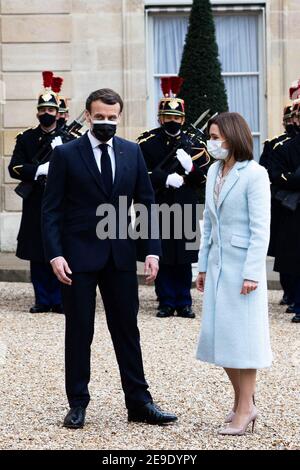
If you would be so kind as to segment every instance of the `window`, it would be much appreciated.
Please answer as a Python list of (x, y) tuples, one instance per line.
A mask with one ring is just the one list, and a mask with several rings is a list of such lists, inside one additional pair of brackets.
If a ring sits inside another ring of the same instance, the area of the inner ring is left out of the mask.
[[(243, 8), (235, 9), (223, 8), (214, 10), (216, 34), (223, 74), (227, 91), (230, 111), (235, 111), (241, 113), (250, 125), (254, 138), (255, 158), (259, 159), (261, 144), (265, 134), (266, 123), (264, 119), (265, 113), (265, 102), (263, 72), (264, 63), (263, 18), (263, 9), (259, 7), (247, 10)], [(189, 10), (186, 8), (181, 10), (168, 11), (160, 10), (148, 11), (147, 19), (148, 79), (148, 124), (150, 128), (156, 125), (157, 104), (161, 96), (160, 83), (160, 77), (166, 75), (178, 75), (184, 43), (187, 30)]]

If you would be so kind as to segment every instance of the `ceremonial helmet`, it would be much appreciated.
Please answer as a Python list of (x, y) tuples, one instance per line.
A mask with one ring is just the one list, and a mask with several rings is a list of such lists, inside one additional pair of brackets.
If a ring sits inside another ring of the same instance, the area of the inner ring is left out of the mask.
[(180, 90), (183, 80), (181, 77), (175, 76), (177, 77), (161, 77), (161, 87), (164, 97), (160, 99), (159, 103), (158, 112), (158, 116), (171, 115), (181, 116), (184, 117), (185, 113), (184, 100), (180, 98), (176, 98)]
[(43, 81), (44, 91), (40, 94), (38, 99), (37, 108), (39, 109), (43, 107), (54, 107), (58, 109), (59, 109), (59, 105), (58, 100), (56, 93), (52, 90), (52, 86), (53, 72), (48, 71), (44, 71), (43, 73), (42, 71)]
[(289, 90), (290, 95), (290, 99), (294, 102), (292, 104), (291, 117), (297, 116), (298, 118), (300, 107), (300, 80), (297, 80), (293, 82)]
[(69, 112), (69, 110), (67, 100), (68, 99), (60, 95), (61, 88), (63, 83), (63, 78), (59, 77), (53, 77), (52, 80), (52, 86), (51, 84), (52, 91), (56, 93), (59, 105), (59, 113), (65, 113)]

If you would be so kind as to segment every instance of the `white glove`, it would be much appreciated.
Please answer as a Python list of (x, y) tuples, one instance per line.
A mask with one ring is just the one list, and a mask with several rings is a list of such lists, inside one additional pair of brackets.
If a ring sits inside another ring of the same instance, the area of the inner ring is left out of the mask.
[(52, 149), (56, 148), (55, 147), (63, 144), (62, 140), (60, 136), (57, 136), (52, 140), (51, 145)]
[(49, 174), (48, 173), (49, 165), (50, 162), (49, 161), (45, 163), (38, 166), (34, 179), (37, 180), (38, 176), (45, 175)]
[(191, 157), (186, 151), (182, 149), (178, 149), (176, 153), (176, 157), (179, 161), (181, 165), (184, 169), (186, 174), (189, 174), (191, 171), (193, 167), (193, 162)]
[(166, 182), (166, 187), (173, 186), (171, 187), (177, 188), (181, 187), (183, 185), (184, 181), (183, 177), (177, 173), (173, 173), (173, 174), (168, 175)]

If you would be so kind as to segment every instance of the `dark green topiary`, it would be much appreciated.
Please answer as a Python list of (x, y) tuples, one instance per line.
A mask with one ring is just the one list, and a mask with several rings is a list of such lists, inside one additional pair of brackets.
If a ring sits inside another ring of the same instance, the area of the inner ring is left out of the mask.
[(189, 25), (184, 48), (179, 76), (185, 79), (181, 89), (180, 96), (185, 100), (186, 110), (186, 120), (187, 124), (194, 122), (202, 112), (209, 108), (211, 109), (211, 114), (218, 112), (223, 112), (228, 110), (228, 104), (226, 91), (224, 81), (221, 74), (221, 66), (218, 56), (218, 47), (216, 42), (214, 21), (211, 6), (209, 0), (194, 0), (189, 20)]

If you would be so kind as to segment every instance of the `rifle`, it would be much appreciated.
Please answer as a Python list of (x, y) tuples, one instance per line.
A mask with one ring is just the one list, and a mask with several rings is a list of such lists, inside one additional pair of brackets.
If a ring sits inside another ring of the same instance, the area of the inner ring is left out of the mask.
[[(208, 124), (209, 120), (200, 128), (196, 126), (208, 115), (210, 111), (209, 109), (203, 113), (194, 123), (189, 125), (186, 131), (187, 140), (183, 144), (180, 140), (178, 143), (166, 156), (150, 173), (150, 174), (159, 169), (163, 170), (167, 168), (169, 172), (175, 171), (176, 167), (180, 164), (176, 157), (176, 153), (179, 148), (183, 148), (185, 150), (190, 150), (190, 148), (196, 146), (197, 142), (202, 141), (206, 142), (207, 138), (204, 132)], [(200, 157), (200, 153), (194, 160)], [(214, 117), (218, 114), (216, 113), (213, 117)]]
[[(59, 131), (60, 135), (58, 136), (64, 137), (66, 141), (69, 141), (80, 136), (80, 131), (83, 126), (85, 119), (84, 111), (82, 111), (78, 117), (70, 124), (63, 129)], [(46, 142), (37, 152), (33, 159), (33, 163), (40, 165), (48, 160), (53, 150), (51, 146), (51, 142)], [(16, 187), (15, 190), (16, 194), (20, 196), (23, 199), (27, 199), (31, 193), (33, 189), (34, 185), (32, 182), (25, 182), (21, 181)], [(40, 184), (44, 185), (46, 177), (40, 175), (37, 180)]]
[(71, 136), (76, 137), (80, 137), (81, 135), (80, 131), (82, 128), (85, 121), (85, 111), (82, 111), (78, 117), (72, 121), (72, 123), (66, 126), (62, 131), (63, 134), (69, 137)]

